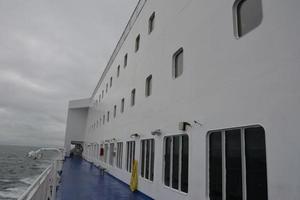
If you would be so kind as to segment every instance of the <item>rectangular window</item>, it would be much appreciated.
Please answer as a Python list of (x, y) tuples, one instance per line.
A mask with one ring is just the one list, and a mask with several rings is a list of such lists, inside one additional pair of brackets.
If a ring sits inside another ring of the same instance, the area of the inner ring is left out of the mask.
[(140, 45), (140, 35), (138, 35), (135, 42), (135, 51), (136, 53), (139, 49)]
[(125, 54), (124, 59), (124, 68), (127, 66), (128, 62), (128, 54)]
[(106, 93), (108, 93), (108, 83), (106, 83)]
[(135, 96), (136, 92), (136, 91), (134, 88), (131, 93), (131, 106), (134, 106), (135, 104), (135, 98), (136, 94)]
[(117, 162), (116, 164), (117, 168), (122, 169), (122, 165), (123, 151), (123, 142), (118, 142), (117, 145)]
[(103, 126), (105, 123), (105, 115), (103, 115)]
[(152, 91), (152, 75), (151, 75), (146, 78), (145, 91), (145, 96), (147, 97), (151, 95)]
[(153, 12), (149, 19), (148, 26), (148, 31), (149, 35), (154, 29), (155, 17), (155, 12)]
[(125, 101), (124, 97), (121, 101), (121, 113), (124, 113), (125, 105)]
[(102, 100), (104, 97), (104, 90), (102, 90)]
[(108, 110), (107, 115), (107, 122), (109, 122), (110, 118), (110, 112)]
[(180, 76), (181, 74), (182, 76), (183, 70), (183, 48), (180, 48), (173, 56), (173, 61), (172, 74), (174, 79)]
[(112, 86), (113, 82), (113, 78), (111, 76), (110, 78), (110, 89)]
[(251, 199), (260, 200), (268, 200), (267, 189), (266, 156), (264, 128), (255, 126), (251, 127), (237, 128), (212, 132), (209, 133), (209, 195), (211, 200), (217, 200), (221, 199), (228, 200), (234, 199), (239, 200)]
[(114, 143), (110, 143), (110, 153), (109, 164), (112, 166), (114, 166), (114, 158), (115, 154), (114, 149)]
[(132, 171), (132, 167), (133, 161), (135, 158), (135, 141), (130, 141), (128, 142), (127, 143), (127, 152), (126, 156), (127, 154), (126, 161), (126, 170), (131, 173)]
[(141, 143), (141, 175), (142, 177), (151, 181), (153, 181), (154, 171), (154, 149), (155, 151), (154, 139), (148, 139), (146, 140), (142, 140)]
[(114, 109), (114, 118), (116, 118), (117, 110), (117, 106), (115, 104)]
[(189, 139), (187, 135), (179, 135), (177, 136), (170, 136), (166, 137), (164, 145), (164, 184), (167, 186), (172, 188), (183, 192), (188, 193), (188, 172), (189, 164), (188, 166), (189, 158)]
[(263, 13), (262, 0), (253, 0), (249, 1), (241, 0), (236, 0), (234, 3), (233, 7), (234, 21), (234, 30), (236, 38), (238, 39), (243, 36), (250, 32), (256, 28), (260, 25), (263, 19)]
[(109, 145), (107, 144), (105, 144), (104, 153), (104, 162), (107, 163), (108, 163), (108, 157), (109, 153), (108, 155), (109, 148)]
[(120, 75), (120, 65), (118, 65), (117, 70), (117, 77), (121, 76)]

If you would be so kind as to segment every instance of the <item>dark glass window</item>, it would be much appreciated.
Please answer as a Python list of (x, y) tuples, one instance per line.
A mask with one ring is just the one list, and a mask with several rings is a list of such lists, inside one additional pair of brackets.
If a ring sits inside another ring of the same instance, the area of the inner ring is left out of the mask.
[(117, 162), (116, 164), (117, 168), (122, 169), (122, 163), (123, 149), (123, 142), (118, 142), (117, 145)]
[(125, 104), (125, 100), (124, 97), (121, 101), (121, 113), (124, 113)]
[(136, 91), (134, 88), (131, 93), (131, 106), (134, 106), (135, 104), (135, 98), (136, 94), (135, 96), (136, 92)]
[(127, 156), (126, 161), (127, 171), (130, 172), (132, 171), (132, 163), (135, 157), (135, 141), (129, 141), (131, 142), (127, 142)]
[(107, 115), (107, 122), (109, 122), (110, 118), (110, 112), (108, 110)]
[(154, 139), (149, 139), (145, 140), (142, 140), (141, 143), (141, 176), (147, 179), (152, 181), (154, 172), (153, 173), (154, 167)]
[(180, 135), (178, 136), (170, 136), (166, 138), (165, 143), (165, 175), (164, 179), (165, 181), (165, 185), (166, 185), (173, 188), (174, 189), (187, 193), (188, 191), (188, 166), (189, 158), (188, 151), (189, 153), (188, 136), (186, 135)]
[(225, 133), (226, 139), (225, 141), (226, 147), (226, 199), (241, 200), (242, 200), (242, 168), (241, 147), (241, 133), (240, 129), (235, 130), (226, 131)]
[(128, 62), (128, 54), (125, 54), (124, 59), (124, 68), (127, 66)]
[(136, 53), (139, 49), (140, 45), (140, 35), (138, 35), (136, 39), (135, 46), (135, 51)]
[(222, 200), (222, 149), (222, 139), (221, 132), (214, 132), (210, 134), (209, 139), (209, 188), (209, 192), (210, 200)]
[(151, 95), (152, 91), (152, 75), (151, 75), (149, 76), (148, 76), (146, 80), (145, 91), (145, 96), (147, 97)]
[[(209, 138), (209, 195), (211, 200), (243, 200), (243, 196), (247, 195), (247, 200), (268, 200), (267, 181), (266, 154), (265, 133), (263, 128), (258, 126), (254, 126), (252, 127), (236, 128), (214, 132), (210, 133)], [(226, 190), (225, 195), (223, 192), (223, 188)], [(222, 179), (226, 176), (226, 182)], [(242, 187), (244, 183), (246, 187)]]
[(149, 35), (154, 29), (155, 17), (155, 12), (153, 12), (149, 19), (148, 30)]
[(234, 7), (235, 23), (235, 29), (236, 35), (237, 37), (241, 37), (248, 33), (260, 25), (262, 21), (263, 17), (262, 0), (238, 0), (234, 3)]
[(112, 87), (113, 82), (113, 78), (111, 76), (110, 81), (110, 87)]
[(116, 118), (117, 110), (117, 106), (115, 104), (114, 109), (114, 118)]
[(266, 160), (265, 135), (263, 127), (256, 127), (254, 128), (247, 128), (245, 131), (245, 140), (246, 148), (245, 146), (246, 160), (246, 169), (247, 175), (246, 173), (247, 181), (247, 200), (268, 200), (267, 183), (267, 173)]
[(172, 72), (173, 74), (173, 78), (176, 78), (180, 76), (181, 74), (182, 76), (183, 70), (183, 48), (180, 48), (173, 56), (173, 68)]
[(165, 164), (164, 169), (165, 167), (164, 172), (164, 182), (166, 186), (170, 186), (170, 174), (171, 158), (170, 160), (171, 156), (171, 145), (172, 139), (171, 137), (167, 137), (165, 143)]

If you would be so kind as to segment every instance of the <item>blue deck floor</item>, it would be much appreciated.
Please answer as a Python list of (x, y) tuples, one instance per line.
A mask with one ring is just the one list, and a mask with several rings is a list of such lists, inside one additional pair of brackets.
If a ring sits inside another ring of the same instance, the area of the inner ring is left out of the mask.
[(63, 171), (61, 180), (61, 184), (58, 189), (57, 194), (57, 200), (152, 200), (146, 196), (139, 192), (133, 193), (130, 191), (129, 186), (107, 174), (101, 176), (98, 168), (80, 158), (75, 157), (66, 159), (63, 167)]

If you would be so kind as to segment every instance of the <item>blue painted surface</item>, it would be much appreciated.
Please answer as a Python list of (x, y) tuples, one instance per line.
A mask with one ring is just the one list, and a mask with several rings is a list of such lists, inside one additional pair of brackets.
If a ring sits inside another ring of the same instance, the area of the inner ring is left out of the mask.
[(64, 163), (62, 176), (61, 181), (57, 194), (57, 200), (153, 200), (140, 192), (131, 193), (128, 185), (105, 173), (102, 177), (98, 168), (91, 164), (77, 157), (67, 158)]

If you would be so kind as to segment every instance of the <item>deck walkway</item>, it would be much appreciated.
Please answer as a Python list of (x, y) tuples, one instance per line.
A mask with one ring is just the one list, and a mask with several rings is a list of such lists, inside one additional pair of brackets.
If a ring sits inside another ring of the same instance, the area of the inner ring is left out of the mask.
[(130, 191), (129, 186), (122, 182), (105, 173), (102, 177), (98, 168), (91, 164), (77, 157), (72, 158), (67, 158), (64, 164), (61, 182), (57, 194), (57, 200), (152, 200), (146, 196), (139, 192), (133, 193)]

